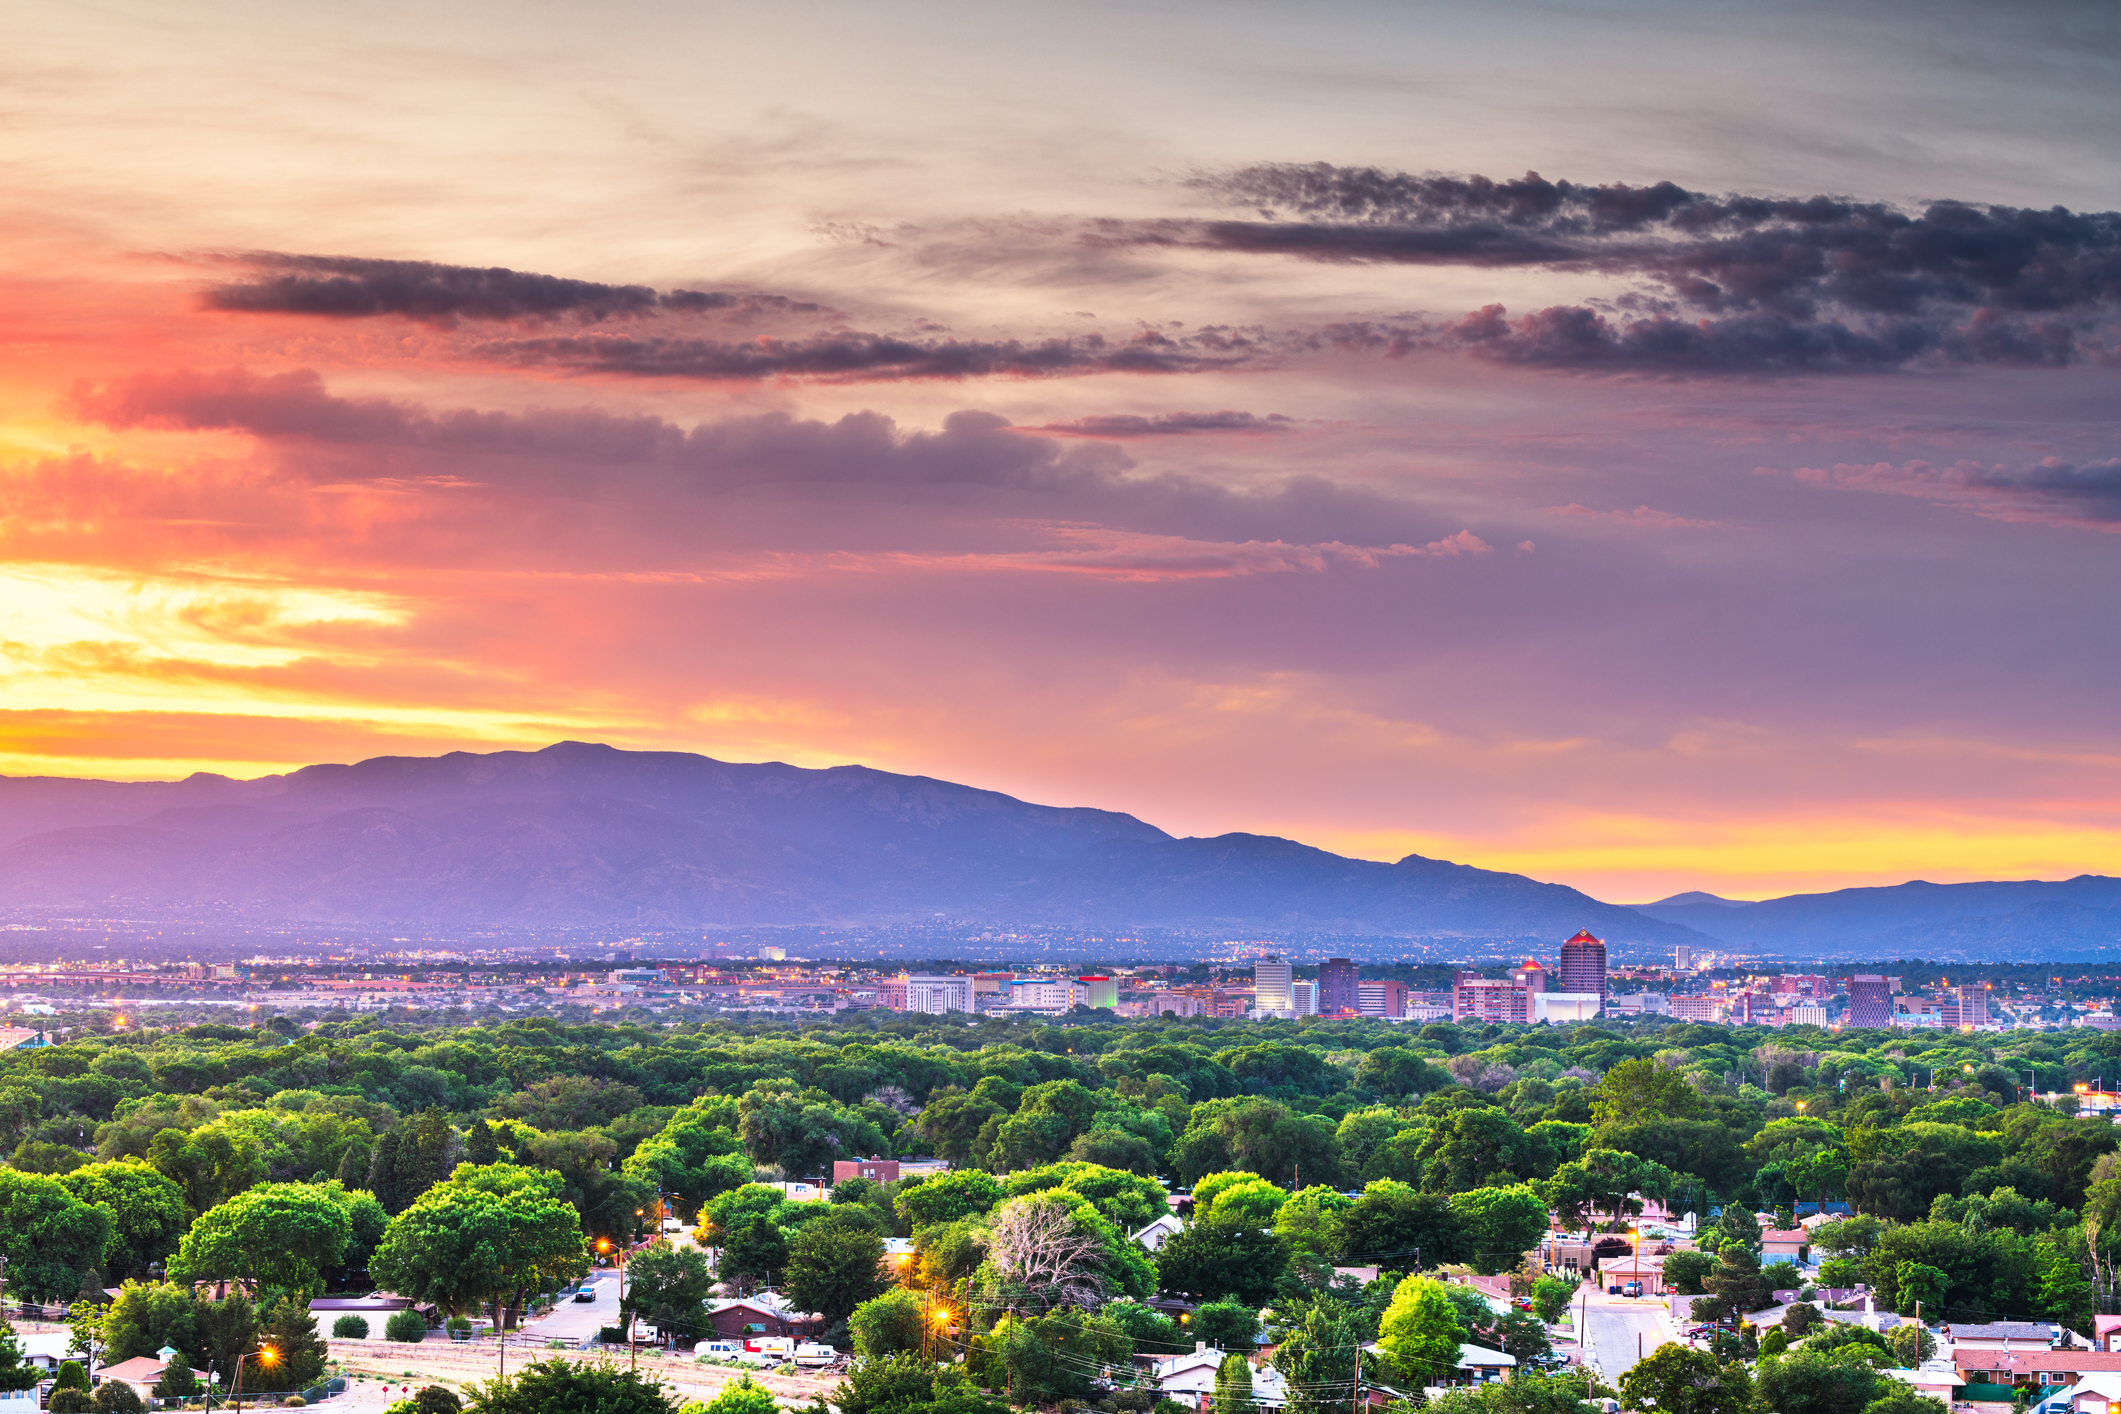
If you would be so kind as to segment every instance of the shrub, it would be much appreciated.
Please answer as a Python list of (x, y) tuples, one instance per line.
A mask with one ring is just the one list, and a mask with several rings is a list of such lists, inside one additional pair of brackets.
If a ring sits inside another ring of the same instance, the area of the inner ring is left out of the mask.
[(418, 1343), (424, 1341), (427, 1331), (425, 1319), (417, 1312), (408, 1308), (394, 1313), (386, 1320), (384, 1329), (386, 1340), (404, 1343)]
[(460, 1333), (469, 1333), (474, 1325), (468, 1317), (460, 1316), (453, 1316), (448, 1318), (445, 1324), (448, 1331), (453, 1334)]
[(86, 1392), (90, 1389), (90, 1380), (83, 1366), (77, 1362), (69, 1360), (61, 1363), (56, 1374), (54, 1385), (55, 1390), (75, 1390)]
[(93, 1414), (94, 1408), (93, 1402), (87, 1391), (70, 1388), (54, 1388), (45, 1407), (54, 1414)]
[(297, 1408), (306, 1407), (307, 1400), (302, 1395), (288, 1395), (281, 1402), (280, 1408)]
[(146, 1406), (135, 1389), (130, 1384), (115, 1380), (107, 1380), (95, 1390), (91, 1400), (91, 1405), (96, 1414), (144, 1414)]
[(334, 1337), (348, 1339), (366, 1339), (370, 1333), (370, 1326), (367, 1320), (361, 1315), (349, 1313), (338, 1317), (333, 1324), (332, 1333)]
[(599, 1328), (598, 1341), (613, 1344), (625, 1343), (625, 1331), (619, 1326), (604, 1326)]
[(431, 1384), (421, 1388), (414, 1396), (412, 1403), (417, 1414), (458, 1414), (463, 1405), (456, 1394), (440, 1386)]

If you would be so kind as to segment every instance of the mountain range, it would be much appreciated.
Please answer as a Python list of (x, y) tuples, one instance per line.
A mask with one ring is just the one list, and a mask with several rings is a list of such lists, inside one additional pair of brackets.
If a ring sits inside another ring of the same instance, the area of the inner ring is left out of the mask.
[(1623, 946), (1706, 942), (1692, 930), (1551, 883), (1414, 856), (1390, 864), (1350, 859), (1288, 840), (1248, 834), (1180, 839), (1123, 812), (1035, 805), (996, 792), (854, 766), (818, 770), (566, 742), (538, 751), (375, 759), (244, 781), (203, 773), (175, 782), (124, 783), (56, 778), (0, 778), (0, 910), (73, 916), (306, 922), (365, 927), (671, 927), (746, 924), (853, 924), (943, 917), (1078, 926), (1269, 927), (1511, 940), (1546, 948), (1584, 926)]
[(0, 910), (10, 914), (198, 922), (309, 923), (361, 928), (632, 928), (790, 924), (852, 925), (945, 919), (1092, 928), (1158, 927), (1338, 932), (1503, 942), (1543, 955), (1580, 927), (1637, 952), (1680, 945), (1799, 957), (2061, 956), (2121, 950), (2121, 879), (1896, 885), (1746, 902), (1694, 891), (1633, 908), (1603, 902), (1563, 885), (1411, 855), (1392, 863), (1352, 859), (1281, 838), (1244, 833), (1181, 839), (1124, 812), (1036, 805), (992, 791), (856, 766), (811, 769), (567, 742), (538, 751), (379, 758), (245, 781), (203, 773), (167, 783), (0, 777)]

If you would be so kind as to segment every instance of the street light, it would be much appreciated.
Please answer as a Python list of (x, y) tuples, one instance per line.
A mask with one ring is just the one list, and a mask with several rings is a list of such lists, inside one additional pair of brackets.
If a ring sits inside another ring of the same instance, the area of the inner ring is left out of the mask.
[(237, 1412), (241, 1410), (241, 1388), (242, 1368), (245, 1360), (255, 1357), (259, 1363), (269, 1368), (277, 1364), (279, 1360), (279, 1352), (271, 1345), (261, 1345), (256, 1352), (245, 1352), (238, 1356), (233, 1375), (232, 1394)]
[[(634, 1313), (626, 1309), (626, 1336), (629, 1349), (629, 1368), (637, 1371), (637, 1349), (633, 1337)], [(622, 1245), (615, 1250), (619, 1267), (619, 1299), (625, 1311), (626, 1275), (626, 1251)], [(614, 1253), (614, 1245), (609, 1238), (599, 1238), (597, 1245), (599, 1251), (609, 1254)]]

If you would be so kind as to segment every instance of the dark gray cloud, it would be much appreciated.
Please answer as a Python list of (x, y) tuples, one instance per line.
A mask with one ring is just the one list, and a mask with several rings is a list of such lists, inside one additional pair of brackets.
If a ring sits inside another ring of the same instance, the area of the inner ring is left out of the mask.
[(1135, 438), (1225, 433), (1246, 434), (1287, 432), (1297, 429), (1299, 422), (1283, 414), (1258, 415), (1243, 411), (1224, 410), (1210, 413), (1181, 412), (1152, 415), (1121, 414), (1088, 416), (1072, 421), (1018, 429), (1045, 434), (1121, 440)]
[(431, 323), (564, 318), (594, 321), (664, 312), (695, 313), (730, 310), (815, 313), (823, 307), (781, 296), (681, 290), (660, 293), (646, 286), (605, 284), (500, 268), (462, 267), (429, 262), (268, 253), (239, 256), (240, 262), (255, 272), (249, 279), (213, 287), (204, 296), (207, 307), (234, 312), (305, 314), (349, 319), (395, 315)]
[(1260, 219), (1104, 229), (1095, 237), (1330, 260), (1562, 269), (1644, 281), (1643, 291), (1614, 301), (1543, 309), (1510, 321), (1498, 304), (1454, 324), (1346, 325), (1319, 332), (1321, 341), (1403, 354), (1419, 347), (1458, 347), (1497, 361), (1539, 366), (1704, 372), (1876, 370), (1922, 361), (2051, 366), (2107, 355), (2111, 321), (2121, 298), (2121, 215), (1936, 202), (1918, 212), (1837, 197), (1782, 198), (1702, 194), (1666, 182), (1646, 187), (1577, 185), (1529, 175), (1512, 181), (1401, 174), (1314, 164), (1259, 166), (1196, 181), (1197, 186), (1260, 211)]
[(1075, 376), (1113, 372), (1153, 374), (1185, 373), (1243, 367), (1272, 353), (1265, 337), (1221, 330), (1176, 337), (1149, 329), (1124, 341), (1095, 334), (1035, 341), (924, 339), (858, 332), (834, 332), (813, 337), (741, 341), (597, 334), (487, 341), (472, 349), (474, 356), (511, 367), (557, 367), (577, 372), (717, 381), (752, 381), (787, 377), (850, 381)]

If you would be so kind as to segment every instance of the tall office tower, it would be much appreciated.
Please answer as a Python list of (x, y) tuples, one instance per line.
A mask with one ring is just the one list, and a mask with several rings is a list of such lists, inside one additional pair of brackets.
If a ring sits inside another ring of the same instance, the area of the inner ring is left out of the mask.
[(1358, 969), (1348, 958), (1332, 958), (1319, 967), (1317, 1002), (1319, 1014), (1354, 1013), (1359, 1010), (1360, 999)]
[(1307, 980), (1299, 980), (1291, 982), (1292, 1009), (1297, 1016), (1316, 1015), (1318, 1011), (1317, 983)]
[(1988, 995), (1986, 987), (1976, 984), (1960, 986), (1957, 990), (1959, 1004), (1958, 1013), (1958, 1025), (1965, 1027), (1979, 1027), (1987, 1025), (1989, 1020)]
[(1559, 992), (1580, 994), (1594, 994), (1603, 998), (1609, 995), (1606, 979), (1606, 949), (1603, 941), (1584, 929), (1563, 943), (1558, 968)]
[(1690, 968), (1692, 961), (1692, 949), (1686, 944), (1677, 944), (1674, 948), (1674, 970), (1682, 972)]
[(1293, 988), (1293, 967), (1284, 957), (1266, 956), (1255, 962), (1254, 977), (1257, 1010), (1261, 1012), (1294, 1012)]
[(1847, 1023), (1850, 1027), (1882, 1027), (1891, 1025), (1893, 1017), (1892, 994), (1886, 978), (1876, 975), (1857, 975), (1851, 977), (1849, 983), (1849, 1009)]
[(1542, 993), (1548, 990), (1550, 975), (1543, 965), (1536, 961), (1529, 959), (1509, 973), (1511, 982), (1530, 993)]

